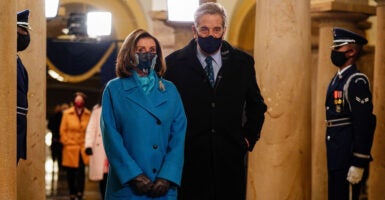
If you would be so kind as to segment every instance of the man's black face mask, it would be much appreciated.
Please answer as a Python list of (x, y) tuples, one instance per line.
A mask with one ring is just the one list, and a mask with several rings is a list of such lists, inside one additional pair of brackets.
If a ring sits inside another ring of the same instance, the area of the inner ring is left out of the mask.
[(340, 52), (333, 50), (331, 52), (331, 60), (334, 65), (338, 67), (340, 67), (345, 64), (348, 59), (348, 58), (344, 55), (348, 52), (352, 50), (343, 51), (345, 52)]
[(205, 52), (209, 54), (211, 54), (217, 51), (220, 47), (222, 43), (222, 37), (218, 38), (215, 38), (212, 36), (211, 35), (207, 37), (200, 37), (198, 34), (198, 39), (197, 41), (201, 49)]
[(30, 36), (29, 34), (25, 35), (19, 34), (18, 32), (17, 37), (17, 51), (22, 51), (26, 49), (29, 45), (30, 41)]

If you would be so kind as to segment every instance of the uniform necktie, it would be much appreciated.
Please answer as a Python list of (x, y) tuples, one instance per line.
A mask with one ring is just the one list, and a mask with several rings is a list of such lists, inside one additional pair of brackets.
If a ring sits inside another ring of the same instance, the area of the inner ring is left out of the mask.
[(211, 56), (207, 56), (205, 60), (206, 64), (207, 64), (205, 68), (206, 74), (209, 79), (210, 83), (210, 84), (213, 88), (214, 84), (214, 75), (212, 63), (213, 58)]

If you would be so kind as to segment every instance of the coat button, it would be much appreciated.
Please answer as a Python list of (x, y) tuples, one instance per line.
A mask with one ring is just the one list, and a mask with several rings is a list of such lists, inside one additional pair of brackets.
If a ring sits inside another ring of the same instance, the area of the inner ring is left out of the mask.
[(332, 138), (328, 135), (327, 138), (328, 141)]
[(161, 124), (161, 121), (158, 119), (156, 123), (159, 125)]
[(216, 105), (215, 102), (211, 102), (211, 108), (215, 108)]
[(157, 169), (153, 168), (152, 171), (154, 173), (158, 172), (157, 171)]
[(211, 129), (210, 131), (211, 133), (215, 133), (216, 132), (215, 129)]
[(326, 106), (326, 110), (329, 110), (329, 106)]
[(153, 145), (153, 149), (157, 149), (158, 147), (158, 145)]

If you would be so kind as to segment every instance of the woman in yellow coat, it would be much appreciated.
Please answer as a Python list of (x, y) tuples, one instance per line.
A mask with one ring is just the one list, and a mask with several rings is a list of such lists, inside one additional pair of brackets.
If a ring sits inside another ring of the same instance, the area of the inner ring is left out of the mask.
[(62, 156), (62, 166), (66, 168), (67, 172), (67, 177), (68, 185), (70, 192), (70, 199), (82, 199), (84, 190), (85, 180), (85, 165), (87, 165), (89, 159), (85, 152), (85, 134), (86, 130), (90, 117), (90, 112), (85, 106), (86, 95), (80, 92), (76, 92), (74, 96), (73, 106), (63, 112), (63, 115), (60, 127), (60, 139), (63, 145)]

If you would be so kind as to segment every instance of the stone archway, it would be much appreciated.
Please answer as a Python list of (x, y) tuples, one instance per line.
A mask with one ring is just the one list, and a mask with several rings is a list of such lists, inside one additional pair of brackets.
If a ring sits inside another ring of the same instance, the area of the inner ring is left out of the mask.
[(241, 0), (234, 9), (228, 29), (228, 41), (235, 46), (251, 54), (253, 54), (254, 47), (255, 27), (256, 2), (257, 0)]

